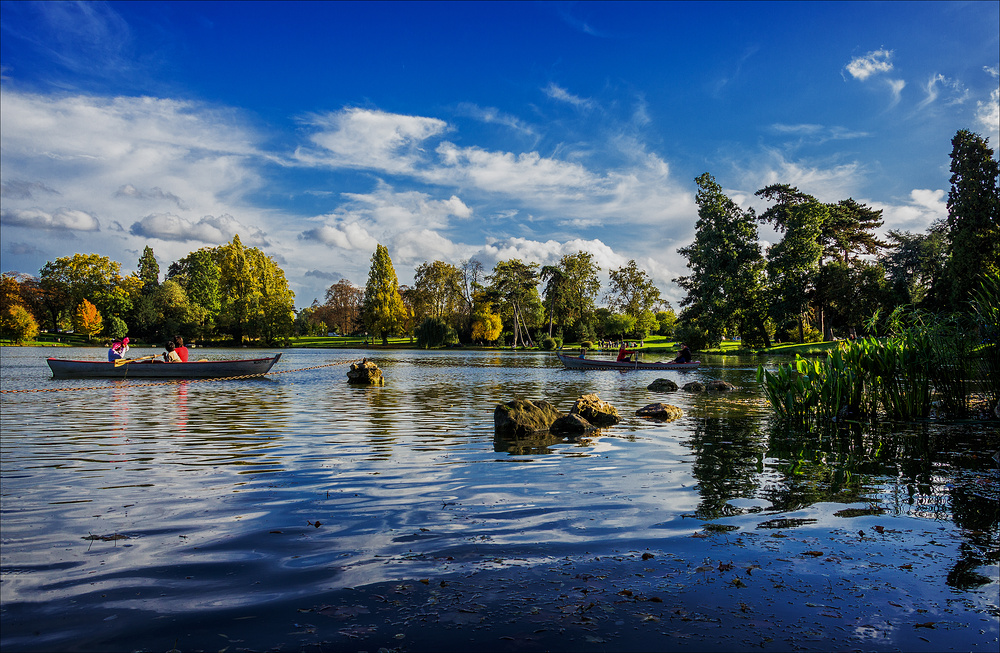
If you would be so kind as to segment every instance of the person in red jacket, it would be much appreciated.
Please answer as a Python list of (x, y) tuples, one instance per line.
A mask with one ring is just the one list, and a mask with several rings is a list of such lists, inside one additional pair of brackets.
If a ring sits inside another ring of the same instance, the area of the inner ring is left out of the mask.
[(626, 343), (623, 343), (620, 348), (618, 354), (617, 361), (625, 361), (629, 359), (630, 355), (635, 353), (637, 350), (627, 349), (626, 347)]
[(183, 343), (183, 338), (179, 335), (174, 335), (173, 341), (175, 348), (174, 350), (178, 355), (180, 359), (180, 362), (188, 362), (188, 349)]

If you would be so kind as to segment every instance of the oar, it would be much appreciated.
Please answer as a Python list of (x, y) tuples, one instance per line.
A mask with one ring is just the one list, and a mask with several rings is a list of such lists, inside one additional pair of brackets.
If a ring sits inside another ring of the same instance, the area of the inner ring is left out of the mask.
[(114, 367), (116, 368), (129, 363), (158, 358), (160, 355), (152, 355), (139, 358), (131, 359), (116, 359), (114, 362)]

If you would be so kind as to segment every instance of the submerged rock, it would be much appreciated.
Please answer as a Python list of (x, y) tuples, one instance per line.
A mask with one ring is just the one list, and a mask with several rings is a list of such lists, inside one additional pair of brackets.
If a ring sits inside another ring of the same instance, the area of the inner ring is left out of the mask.
[(579, 415), (571, 413), (571, 414), (560, 417), (551, 425), (550, 432), (554, 434), (577, 434), (586, 432), (596, 430), (595, 426)]
[(535, 432), (548, 430), (556, 420), (563, 416), (555, 407), (543, 400), (534, 401), (526, 399), (516, 399), (504, 404), (497, 405), (494, 411), (494, 426), (497, 433), (514, 437), (528, 435)]
[(636, 411), (636, 415), (642, 417), (646, 417), (658, 420), (669, 421), (677, 419), (683, 416), (683, 412), (681, 408), (672, 405), (661, 403), (655, 403), (646, 406)]
[(595, 394), (588, 394), (580, 396), (570, 410), (570, 414), (575, 414), (580, 416), (588, 422), (598, 427), (609, 426), (619, 423), (621, 419), (616, 409), (608, 403), (603, 401)]
[(384, 379), (381, 371), (375, 363), (363, 359), (361, 362), (352, 364), (347, 374), (349, 384), (379, 386), (384, 386)]
[(701, 382), (695, 381), (694, 382), (690, 382), (684, 385), (682, 389), (687, 392), (701, 392), (705, 391), (705, 386)]
[(735, 390), (735, 386), (732, 384), (725, 381), (718, 380), (714, 380), (708, 382), (705, 387), (709, 391), (721, 391), (725, 392)]
[(677, 383), (672, 380), (663, 378), (657, 378), (646, 388), (651, 391), (662, 392), (676, 392), (679, 388)]

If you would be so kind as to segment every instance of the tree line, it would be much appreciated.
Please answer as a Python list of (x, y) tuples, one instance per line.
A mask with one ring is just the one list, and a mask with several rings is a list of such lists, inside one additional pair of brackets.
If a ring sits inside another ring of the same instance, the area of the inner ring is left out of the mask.
[(302, 333), (334, 332), (345, 335), (365, 335), (387, 344), (390, 336), (408, 336), (419, 346), (439, 346), (462, 343), (505, 344), (516, 346), (557, 346), (563, 341), (581, 342), (607, 338), (646, 338), (652, 333), (670, 334), (676, 317), (647, 272), (640, 270), (634, 260), (610, 273), (610, 286), (602, 298), (599, 267), (590, 253), (581, 251), (563, 256), (555, 265), (542, 266), (516, 258), (497, 262), (489, 273), (475, 257), (457, 265), (438, 260), (417, 266), (412, 286), (400, 285), (388, 249), (379, 243), (373, 256), (367, 282), (363, 290), (344, 278), (327, 290), (325, 303), (316, 302), (299, 313), (297, 322)]
[(177, 334), (189, 341), (209, 341), (230, 340), (238, 345), (248, 341), (276, 344), (288, 340), (294, 323), (294, 294), (289, 288), (283, 270), (257, 247), (245, 248), (237, 234), (229, 244), (199, 249), (170, 265), (161, 282), (159, 266), (152, 248), (146, 245), (138, 261), (137, 272), (122, 276), (120, 263), (96, 254), (77, 254), (45, 263), (38, 277), (6, 272), (0, 279), (0, 327), (6, 340), (31, 341), (42, 327), (54, 334), (71, 330), (88, 338), (118, 339), (126, 335), (149, 342), (163, 341)]
[[(587, 251), (568, 254), (551, 266), (514, 258), (496, 263), (490, 272), (475, 258), (453, 264), (438, 260), (417, 266), (412, 286), (400, 285), (387, 248), (379, 244), (372, 256), (368, 279), (363, 289), (344, 278), (327, 288), (325, 299), (297, 312), (282, 268), (257, 248), (245, 248), (237, 237), (223, 246), (200, 249), (171, 264), (162, 282), (153, 250), (146, 246), (134, 274), (122, 276), (119, 263), (95, 254), (59, 258), (44, 265), (38, 278), (7, 273), (0, 280), (0, 329), (4, 338), (19, 340), (35, 325), (110, 338), (128, 334), (156, 340), (178, 333), (189, 339), (280, 344), (295, 335), (365, 335), (387, 344), (389, 336), (407, 336), (423, 347), (468, 343), (554, 347), (561, 343), (646, 338), (652, 334), (675, 336), (698, 350), (738, 336), (748, 347), (765, 347), (777, 340), (805, 342), (853, 335), (874, 317), (904, 305), (938, 311), (961, 311), (984, 275), (997, 272), (1000, 255), (998, 167), (986, 139), (963, 129), (953, 138), (948, 216), (920, 234), (890, 229), (884, 242), (873, 233), (883, 224), (882, 212), (850, 198), (827, 204), (788, 184), (771, 184), (755, 193), (771, 205), (759, 215), (734, 203), (708, 172), (696, 178), (698, 215), (694, 242), (678, 251), (686, 258), (689, 273), (674, 280), (686, 293), (678, 316), (647, 273), (633, 261), (608, 272), (609, 285), (602, 295), (601, 269)], [(769, 224), (782, 239), (765, 249), (759, 243), (758, 225)]]
[[(884, 242), (872, 233), (883, 224), (881, 212), (850, 198), (826, 205), (800, 189), (786, 184), (769, 185), (755, 193), (772, 204), (759, 215), (735, 204), (707, 172), (696, 180), (698, 215), (694, 243), (679, 250), (688, 260), (689, 274), (674, 280), (687, 292), (679, 318), (681, 337), (699, 347), (717, 345), (723, 338), (738, 336), (749, 346), (770, 346), (772, 339), (807, 341), (852, 336), (879, 316), (888, 316), (905, 306), (937, 313), (969, 311), (969, 302), (984, 281), (1000, 270), (1000, 194), (998, 190), (998, 164), (985, 138), (961, 129), (952, 140), (950, 187), (946, 218), (933, 223), (922, 235), (890, 229)], [(758, 242), (758, 224), (770, 224), (782, 239), (764, 250)]]

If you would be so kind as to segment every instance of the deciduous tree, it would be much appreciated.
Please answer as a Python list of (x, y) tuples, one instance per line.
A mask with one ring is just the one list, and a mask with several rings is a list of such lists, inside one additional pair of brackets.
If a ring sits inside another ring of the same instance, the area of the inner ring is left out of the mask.
[(605, 298), (611, 311), (618, 311), (637, 319), (644, 312), (653, 310), (661, 301), (659, 289), (655, 285), (647, 272), (638, 268), (635, 260), (630, 260), (626, 266), (610, 271), (610, 288)]
[(329, 330), (344, 335), (349, 335), (355, 333), (360, 325), (360, 318), (363, 302), (363, 291), (346, 279), (342, 279), (327, 289), (325, 296), (325, 303), (320, 308), (317, 313), (326, 324)]
[(504, 321), (509, 323), (513, 334), (515, 348), (519, 342), (529, 346), (532, 341), (528, 330), (539, 323), (542, 307), (537, 288), (538, 280), (537, 263), (525, 263), (518, 258), (498, 262), (494, 267), (493, 273), (486, 278), (490, 284), (488, 291), (489, 300), (500, 308), (500, 314)]
[(22, 344), (36, 339), (39, 331), (37, 323), (31, 313), (22, 304), (14, 304), (0, 312), (0, 338), (11, 341), (17, 344)]
[(88, 340), (92, 339), (95, 335), (99, 334), (103, 328), (103, 319), (97, 307), (84, 298), (77, 307), (74, 313), (73, 325), (76, 332), (87, 336)]

